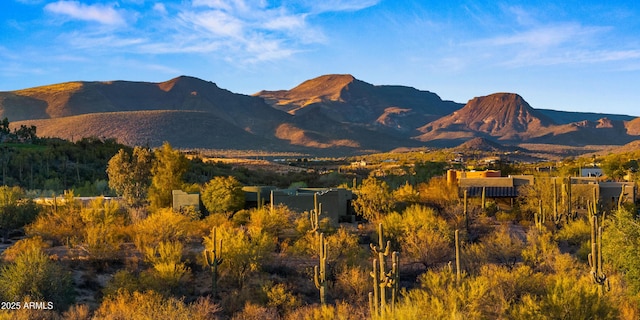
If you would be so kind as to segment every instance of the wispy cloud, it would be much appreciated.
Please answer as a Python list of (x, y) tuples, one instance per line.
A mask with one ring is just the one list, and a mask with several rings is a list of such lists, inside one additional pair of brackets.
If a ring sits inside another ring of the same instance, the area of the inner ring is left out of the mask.
[[(379, 0), (333, 0), (326, 2), (293, 3), (263, 0), (192, 0), (169, 6), (159, 2), (151, 4), (146, 8), (154, 13), (140, 11), (135, 14), (131, 8), (127, 11), (115, 7), (115, 5), (83, 4), (77, 1), (56, 1), (45, 6), (46, 11), (82, 21), (94, 21), (106, 26), (125, 26), (116, 32), (112, 29), (98, 30), (88, 27), (84, 30), (78, 29), (60, 36), (75, 48), (101, 50), (105, 48), (117, 48), (134, 53), (154, 54), (187, 53), (212, 54), (237, 63), (284, 59), (302, 51), (309, 50), (309, 45), (326, 43), (327, 39), (321, 26), (312, 24), (310, 17), (329, 11), (351, 11), (363, 9), (377, 4)], [(140, 19), (127, 27), (125, 16), (134, 15)]]
[(537, 26), (527, 30), (516, 32), (513, 34), (494, 37), (474, 42), (479, 45), (500, 46), (504, 46), (517, 45), (527, 49), (536, 48), (554, 48), (569, 43), (589, 42), (592, 37), (610, 30), (608, 27), (595, 27), (585, 26), (575, 23), (553, 25)]
[(564, 23), (546, 24), (532, 23), (529, 19), (526, 26), (517, 31), (507, 34), (467, 42), (464, 46), (473, 48), (475, 59), (491, 60), (495, 64), (510, 67), (541, 66), (581, 64), (589, 64), (640, 59), (640, 49), (628, 49), (612, 50), (608, 44), (612, 40), (608, 39), (611, 35), (614, 29), (608, 26), (589, 26), (578, 23)]
[(59, 1), (47, 4), (44, 8), (47, 11), (53, 13), (67, 16), (73, 19), (97, 22), (106, 25), (125, 25), (125, 20), (123, 14), (112, 6), (97, 4), (89, 5), (83, 4), (77, 1)]
[(304, 1), (312, 8), (312, 12), (316, 13), (323, 12), (353, 11), (361, 10), (370, 7), (374, 6), (380, 2), (380, 0), (334, 0), (316, 1), (313, 0), (309, 1)]

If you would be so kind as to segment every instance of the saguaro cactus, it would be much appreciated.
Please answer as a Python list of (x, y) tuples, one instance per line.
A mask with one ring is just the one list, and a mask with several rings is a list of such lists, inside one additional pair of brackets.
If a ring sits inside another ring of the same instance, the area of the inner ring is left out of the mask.
[(463, 212), (465, 224), (465, 227), (468, 235), (469, 232), (469, 222), (468, 203), (468, 191), (465, 189), (463, 192)]
[(590, 273), (594, 282), (601, 287), (601, 293), (604, 293), (605, 286), (609, 287), (609, 282), (607, 277), (604, 273), (602, 269), (602, 226), (598, 226), (598, 219), (595, 215), (591, 217), (591, 252), (588, 256), (589, 264), (591, 268)]
[(310, 232), (312, 232), (317, 233), (319, 229), (319, 211), (315, 210), (310, 211), (310, 220), (311, 228)]
[(215, 296), (217, 291), (218, 267), (223, 261), (222, 257), (222, 238), (217, 243), (216, 232), (216, 227), (213, 227), (211, 233), (211, 241), (212, 247), (209, 251), (206, 247), (203, 252), (206, 264), (210, 269), (212, 276), (212, 296)]
[(567, 177), (566, 182), (565, 184), (564, 179), (562, 184), (563, 196), (563, 204), (566, 222), (567, 223), (569, 223), (570, 219), (575, 219), (572, 203), (572, 190), (571, 181), (572, 183), (571, 177)]
[(558, 211), (558, 198), (557, 191), (558, 193), (557, 187), (557, 183), (556, 178), (553, 178), (553, 216), (555, 225), (560, 223), (560, 217)]
[(545, 219), (543, 212), (542, 200), (539, 200), (539, 202), (538, 211), (534, 213), (534, 219), (535, 225), (538, 231), (542, 232)]
[(455, 249), (456, 269), (456, 285), (460, 285), (461, 277), (460, 253), (460, 248), (459, 231), (457, 228), (455, 231)]
[[(399, 262), (398, 253), (394, 252), (392, 255), (394, 266), (388, 273), (385, 270), (385, 257), (390, 253), (390, 241), (384, 242), (383, 227), (381, 222), (378, 227), (379, 238), (378, 245), (370, 244), (370, 248), (374, 254), (377, 254), (378, 258), (374, 258), (372, 263), (373, 269), (370, 274), (373, 279), (373, 292), (369, 294), (370, 311), (373, 318), (382, 316), (386, 309), (387, 299), (386, 295), (388, 287), (394, 287), (398, 280), (399, 276), (398, 277)], [(397, 296), (398, 291), (392, 291), (392, 298), (394, 294)]]
[(482, 212), (485, 212), (486, 210), (486, 187), (483, 186), (482, 188), (481, 199), (481, 206)]
[(316, 287), (319, 291), (321, 304), (324, 305), (325, 303), (326, 290), (327, 286), (326, 273), (327, 245), (324, 238), (324, 234), (320, 232), (320, 237), (318, 242), (319, 252), (319, 266), (314, 266), (314, 283)]
[(395, 309), (395, 304), (398, 298), (399, 294), (399, 270), (400, 266), (399, 259), (399, 252), (395, 251), (392, 254), (392, 269), (389, 276), (389, 281), (392, 292), (391, 305), (391, 310), (394, 311)]

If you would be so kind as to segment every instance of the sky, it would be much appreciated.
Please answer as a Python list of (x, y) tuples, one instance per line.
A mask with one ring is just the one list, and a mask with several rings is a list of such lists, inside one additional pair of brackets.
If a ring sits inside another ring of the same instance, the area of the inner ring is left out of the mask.
[(533, 108), (640, 116), (640, 1), (565, 0), (561, 1), (478, 0), (474, 1), (382, 0), (180, 0), (170, 1), (124, 0), (98, 1), (0, 0), (0, 92), (70, 81), (104, 81), (119, 80), (161, 82), (183, 75), (201, 78), (236, 93), (252, 94), (262, 90), (290, 89), (304, 81), (326, 74), (351, 74), (360, 80), (376, 85), (402, 85), (436, 93), (443, 99), (464, 103), (473, 98), (499, 92), (519, 93)]

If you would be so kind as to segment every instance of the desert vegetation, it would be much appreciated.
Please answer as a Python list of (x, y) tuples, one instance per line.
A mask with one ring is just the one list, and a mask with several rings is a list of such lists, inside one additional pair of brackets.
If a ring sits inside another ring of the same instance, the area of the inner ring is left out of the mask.
[[(566, 159), (551, 172), (538, 172), (535, 165), (497, 163), (486, 166), (506, 167), (514, 173), (535, 173), (537, 183), (512, 202), (497, 198), (467, 197), (443, 178), (446, 169), (463, 166), (442, 150), (362, 157), (368, 166), (353, 168), (345, 163), (337, 173), (300, 172), (281, 175), (190, 159), (167, 143), (158, 149), (131, 148), (99, 139), (86, 139), (74, 143), (44, 139), (27, 143), (2, 143), (5, 186), (0, 187), (0, 224), (6, 245), (0, 265), (0, 293), (3, 301), (19, 303), (14, 310), (0, 310), (0, 319), (341, 319), (636, 319), (640, 317), (640, 261), (637, 251), (640, 235), (637, 209), (633, 203), (622, 203), (610, 208), (587, 195), (589, 207), (571, 206), (561, 181), (587, 162), (599, 162), (610, 179), (622, 179), (622, 173), (635, 173), (637, 153)], [(358, 215), (357, 222), (339, 223), (321, 215), (318, 207), (306, 212), (296, 212), (284, 206), (242, 207), (238, 190), (242, 185), (263, 184), (283, 186), (300, 185), (342, 187), (354, 191), (353, 207)], [(202, 210), (173, 210), (166, 192), (176, 189), (202, 194)], [(86, 191), (89, 195), (115, 196), (119, 199), (97, 197), (82, 203), (76, 196)], [(18, 173), (21, 155), (29, 153), (37, 160), (23, 160), (22, 177)], [(33, 202), (37, 195), (51, 196), (50, 202)], [(94, 188), (100, 180), (102, 189)]]

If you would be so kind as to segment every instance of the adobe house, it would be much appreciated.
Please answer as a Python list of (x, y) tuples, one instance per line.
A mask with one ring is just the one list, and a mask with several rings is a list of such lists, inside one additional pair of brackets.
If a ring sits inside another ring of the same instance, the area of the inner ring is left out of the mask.
[(173, 210), (177, 211), (181, 211), (183, 208), (190, 207), (194, 208), (195, 211), (198, 212), (200, 211), (200, 197), (199, 193), (195, 193), (191, 194), (185, 192), (181, 190), (172, 190), (172, 206)]
[(637, 188), (634, 182), (620, 182), (600, 181), (595, 177), (571, 177), (571, 183), (574, 197), (578, 197), (578, 202), (581, 207), (586, 207), (587, 201), (591, 201), (595, 191), (595, 194), (603, 208), (608, 209), (612, 209), (616, 208), (622, 194), (622, 203), (634, 203), (637, 199)]
[[(478, 172), (472, 171), (461, 171), (449, 170), (447, 173), (447, 179), (448, 183), (457, 183), (461, 194), (466, 189), (468, 197), (481, 197), (484, 188), (486, 198), (516, 198), (519, 194), (520, 187), (528, 185), (533, 185), (535, 183), (534, 176), (530, 175), (516, 175), (505, 177), (500, 177), (500, 171), (482, 171)], [(586, 208), (588, 201), (592, 201), (594, 193), (603, 208), (608, 209), (616, 208), (622, 194), (622, 203), (630, 202), (635, 203), (637, 196), (637, 189), (634, 183), (630, 182), (604, 182), (595, 177), (592, 172), (591, 177), (571, 177), (571, 190), (573, 201), (577, 202), (579, 208)], [(564, 179), (557, 177), (558, 188), (562, 188)]]
[(306, 188), (284, 189), (278, 189), (274, 187), (257, 186), (243, 187), (245, 194), (245, 198), (249, 207), (259, 203), (266, 205), (284, 205), (296, 212), (300, 213), (313, 210), (316, 201), (321, 205), (321, 218), (328, 217), (333, 223), (337, 223), (341, 221), (352, 221), (353, 217), (351, 206), (353, 195), (351, 190), (339, 188)]
[(457, 184), (461, 193), (466, 189), (468, 197), (480, 197), (484, 188), (486, 198), (516, 198), (519, 194), (519, 188), (522, 186), (533, 184), (533, 176), (529, 175), (515, 175), (502, 178), (500, 170), (474, 171), (464, 171), (448, 170), (447, 175), (447, 182), (450, 184)]

